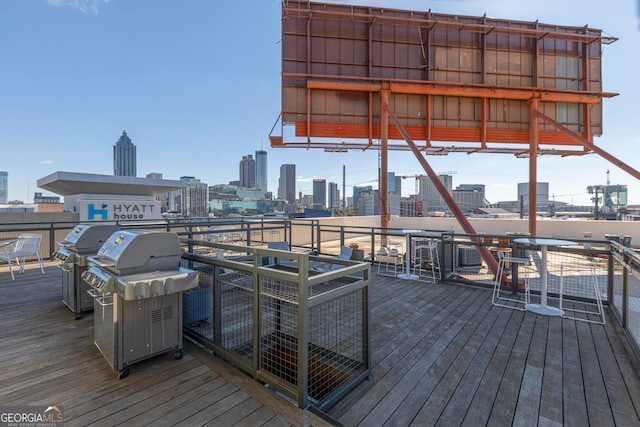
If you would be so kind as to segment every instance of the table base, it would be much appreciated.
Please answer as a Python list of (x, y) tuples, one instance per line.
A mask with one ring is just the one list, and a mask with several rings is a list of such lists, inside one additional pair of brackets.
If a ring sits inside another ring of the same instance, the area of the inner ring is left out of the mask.
[(397, 275), (398, 278), (408, 280), (416, 280), (420, 277), (418, 275), (412, 274), (402, 273)]
[(564, 316), (564, 311), (556, 307), (547, 306), (543, 306), (539, 304), (526, 304), (525, 307), (527, 310), (538, 314), (552, 316)]

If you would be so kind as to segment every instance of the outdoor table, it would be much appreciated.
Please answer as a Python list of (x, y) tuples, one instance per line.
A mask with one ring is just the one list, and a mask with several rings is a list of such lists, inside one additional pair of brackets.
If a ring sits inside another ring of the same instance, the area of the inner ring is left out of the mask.
[(514, 243), (525, 245), (541, 246), (541, 277), (542, 281), (541, 298), (540, 304), (526, 304), (525, 308), (529, 311), (539, 314), (554, 316), (560, 316), (564, 315), (564, 311), (557, 307), (552, 307), (547, 305), (547, 290), (548, 286), (547, 267), (547, 250), (549, 246), (571, 246), (578, 245), (577, 242), (558, 239), (538, 238), (528, 237), (530, 238), (520, 238), (514, 239)]
[(406, 229), (401, 231), (406, 237), (405, 260), (406, 267), (405, 269), (405, 273), (398, 274), (398, 278), (409, 280), (415, 280), (419, 278), (419, 276), (411, 273), (411, 238), (412, 234), (419, 233), (423, 230), (411, 229)]

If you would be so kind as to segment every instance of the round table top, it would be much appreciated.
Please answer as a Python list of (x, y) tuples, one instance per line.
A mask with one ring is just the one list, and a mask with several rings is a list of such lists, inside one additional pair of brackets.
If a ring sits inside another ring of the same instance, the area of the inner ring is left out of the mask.
[(541, 246), (569, 246), (578, 245), (577, 242), (559, 239), (529, 237), (519, 238), (514, 239), (515, 243), (532, 245)]

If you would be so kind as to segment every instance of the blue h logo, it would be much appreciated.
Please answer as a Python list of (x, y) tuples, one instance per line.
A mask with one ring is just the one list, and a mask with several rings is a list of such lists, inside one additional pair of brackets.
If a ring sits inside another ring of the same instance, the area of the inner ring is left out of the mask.
[(95, 219), (95, 215), (100, 215), (102, 218), (102, 220), (108, 220), (108, 215), (107, 204), (102, 204), (101, 207), (103, 209), (95, 209), (95, 205), (93, 204), (88, 204), (88, 220), (93, 220)]

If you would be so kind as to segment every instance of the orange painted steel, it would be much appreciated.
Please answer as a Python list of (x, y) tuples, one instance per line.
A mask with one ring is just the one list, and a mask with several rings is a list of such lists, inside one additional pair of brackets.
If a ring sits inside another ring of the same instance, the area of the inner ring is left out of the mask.
[[(492, 85), (445, 82), (403, 82), (391, 81), (387, 84), (392, 93), (426, 95), (454, 96), (517, 100), (527, 101), (533, 98), (548, 102), (560, 102), (594, 104), (600, 103), (602, 99), (617, 96), (617, 93), (601, 92), (590, 92), (530, 87), (500, 86)], [(347, 82), (342, 79), (336, 81), (309, 78), (311, 76), (297, 75), (295, 76), (308, 78), (307, 82), (307, 88), (311, 89), (370, 92), (378, 92), (382, 89), (383, 83), (371, 83), (355, 81)], [(287, 79), (287, 74), (282, 77)]]
[(580, 135), (575, 133), (563, 126), (553, 119), (536, 109), (534, 113), (555, 127), (562, 132), (575, 140), (586, 148), (593, 151), (631, 175), (637, 179), (640, 179), (640, 172), (599, 147), (588, 141)]
[[(431, 167), (402, 124), (395, 115), (386, 101), (382, 103), (388, 115), (396, 126), (413, 153), (427, 174), (427, 175), (463, 229), (467, 234), (474, 235), (471, 240), (478, 243), (479, 239), (475, 230), (435, 172)], [(478, 246), (477, 248), (481, 256), (491, 271), (496, 275), (498, 266), (497, 262), (485, 246)]]
[(381, 156), (380, 165), (381, 169), (379, 178), (380, 182), (380, 189), (379, 193), (380, 201), (380, 207), (381, 227), (384, 233), (386, 231), (390, 217), (388, 205), (388, 155), (388, 118), (384, 111), (384, 106), (388, 102), (389, 92), (385, 90), (383, 90), (380, 95), (381, 99), (381, 150)]
[(530, 140), (529, 163), (529, 211), (528, 220), (529, 232), (531, 236), (535, 237), (537, 233), (537, 164), (539, 137), (539, 120), (535, 113), (539, 105), (538, 99), (532, 99), (529, 104), (529, 128)]
[[(482, 128), (456, 128), (433, 126), (429, 129), (424, 126), (404, 126), (407, 131), (415, 141), (473, 142), (482, 142)], [(353, 124), (333, 122), (313, 122), (310, 134), (316, 137), (337, 138), (368, 139), (370, 128), (368, 124)], [(499, 129), (487, 128), (486, 133), (486, 142), (498, 143), (529, 144), (529, 134), (528, 130), (506, 129)], [(539, 145), (557, 145), (580, 146), (581, 144), (571, 137), (555, 131), (540, 131)], [(295, 122), (295, 136), (306, 137), (308, 133), (306, 122)], [(403, 140), (402, 136), (397, 129), (391, 128), (389, 132), (389, 139), (396, 140)], [(371, 134), (374, 139), (381, 138), (380, 126), (373, 124), (371, 128)], [(432, 133), (428, 139), (427, 135), (428, 129)]]

